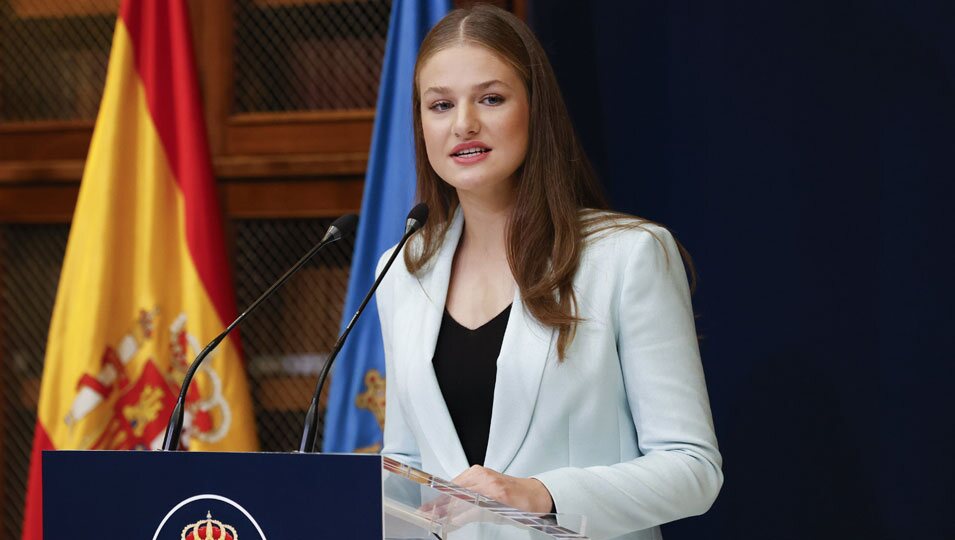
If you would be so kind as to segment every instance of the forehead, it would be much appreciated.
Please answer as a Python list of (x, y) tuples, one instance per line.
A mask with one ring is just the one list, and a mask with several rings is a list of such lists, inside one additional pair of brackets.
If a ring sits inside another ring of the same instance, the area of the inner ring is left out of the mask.
[(496, 79), (512, 86), (521, 84), (519, 76), (512, 66), (495, 53), (483, 47), (466, 44), (459, 44), (436, 52), (423, 64), (419, 71), (417, 83), (421, 91), (426, 91), (429, 87), (460, 88), (468, 88), (486, 81)]

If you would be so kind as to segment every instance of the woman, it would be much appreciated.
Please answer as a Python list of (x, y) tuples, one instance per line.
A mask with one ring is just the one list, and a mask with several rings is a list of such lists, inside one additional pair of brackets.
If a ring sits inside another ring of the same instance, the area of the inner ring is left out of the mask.
[(720, 488), (722, 473), (699, 356), (688, 288), (679, 248), (665, 228), (597, 209), (606, 208), (589, 165), (577, 142), (550, 66), (538, 42), (522, 22), (502, 9), (481, 6), (452, 12), (433, 28), (421, 45), (415, 71), (414, 116), (419, 199), (429, 204), (432, 216), (377, 291), (388, 377), (383, 453), (522, 510), (586, 515), (592, 537), (660, 538), (659, 524), (708, 510)]

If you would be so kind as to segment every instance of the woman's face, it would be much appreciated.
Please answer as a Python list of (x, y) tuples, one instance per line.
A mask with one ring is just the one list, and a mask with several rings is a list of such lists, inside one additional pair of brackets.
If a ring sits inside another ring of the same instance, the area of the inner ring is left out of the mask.
[(524, 85), (516, 71), (492, 52), (482, 47), (470, 45), (459, 45), (435, 53), (420, 69), (417, 84), (421, 99), (421, 122), (429, 162), (438, 175), (456, 189), (481, 197), (510, 196), (515, 180), (515, 173), (524, 161), (528, 142), (529, 113), (528, 96)]

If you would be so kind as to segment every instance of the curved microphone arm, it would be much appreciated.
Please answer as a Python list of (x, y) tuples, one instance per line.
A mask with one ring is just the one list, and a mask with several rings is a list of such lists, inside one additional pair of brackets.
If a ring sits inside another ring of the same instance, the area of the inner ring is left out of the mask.
[(320, 373), (316, 388), (305, 417), (305, 422), (299, 452), (306, 453), (314, 452), (315, 441), (317, 437), (318, 425), (318, 406), (321, 393), (332, 364), (342, 348), (347, 337), (363, 310), (374, 294), (383, 278), (407, 241), (416, 230), (408, 230), (404, 235), (387, 262), (385, 266), (362, 301), (358, 309), (340, 336)]
[(226, 336), (250, 314), (257, 309), (259, 305), (279, 288), (309, 260), (326, 246), (341, 239), (355, 228), (358, 218), (353, 214), (349, 214), (338, 219), (330, 226), (322, 240), (314, 246), (260, 296), (221, 333), (212, 340), (196, 357), (188, 368), (181, 384), (180, 393), (166, 429), (162, 446), (162, 451), (178, 450), (181, 432), (184, 422), (185, 402), (188, 389), (195, 375), (205, 358), (224, 340)]
[(318, 429), (318, 413), (320, 396), (331, 367), (353, 327), (395, 260), (410, 237), (427, 222), (429, 210), (426, 204), (420, 203), (409, 212), (406, 221), (405, 232), (377, 278), (339, 338), (321, 371), (317, 385), (305, 417), (302, 438), (300, 443), (299, 452), (306, 453), (314, 452), (315, 443)]

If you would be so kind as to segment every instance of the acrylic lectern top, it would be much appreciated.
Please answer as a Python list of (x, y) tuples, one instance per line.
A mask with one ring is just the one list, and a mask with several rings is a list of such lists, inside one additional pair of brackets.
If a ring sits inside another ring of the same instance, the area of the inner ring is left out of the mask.
[(445, 539), (454, 540), (487, 539), (502, 540), (587, 539), (584, 535), (585, 520), (583, 516), (559, 514), (538, 514), (523, 512), (403, 464), (388, 457), (383, 457), (383, 502), (385, 517), (384, 529), (386, 539)]

